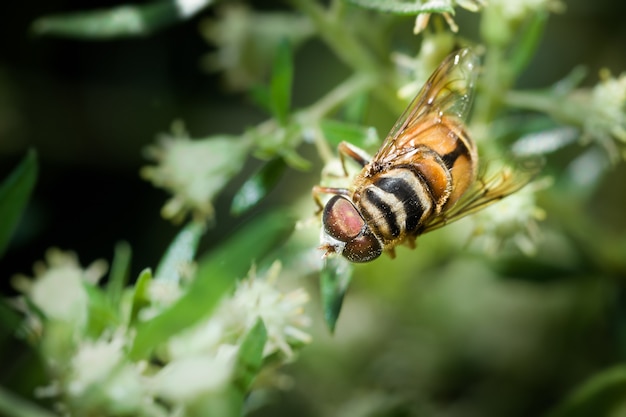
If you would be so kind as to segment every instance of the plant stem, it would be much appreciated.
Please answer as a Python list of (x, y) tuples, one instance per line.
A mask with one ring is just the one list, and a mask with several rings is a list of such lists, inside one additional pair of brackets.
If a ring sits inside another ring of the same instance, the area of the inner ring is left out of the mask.
[(357, 73), (340, 84), (307, 109), (298, 114), (298, 118), (302, 120), (304, 125), (313, 126), (313, 140), (319, 154), (323, 161), (327, 162), (331, 160), (335, 155), (324, 138), (319, 128), (319, 121), (325, 116), (354, 95), (370, 88), (374, 83), (376, 78), (366, 74), (359, 74)]
[(353, 35), (352, 33), (347, 30), (347, 26), (342, 19), (341, 7), (336, 7), (332, 10), (337, 12), (332, 14), (323, 9), (319, 4), (312, 0), (289, 0), (293, 5), (304, 13), (312, 20), (320, 35), (341, 61), (358, 72), (376, 72), (378, 66), (374, 58)]

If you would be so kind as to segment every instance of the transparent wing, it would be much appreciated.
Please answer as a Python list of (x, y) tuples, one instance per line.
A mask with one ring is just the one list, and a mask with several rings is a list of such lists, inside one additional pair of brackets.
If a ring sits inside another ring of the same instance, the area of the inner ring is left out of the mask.
[(469, 48), (464, 48), (449, 55), (434, 72), (392, 128), (380, 149), (373, 159), (378, 160), (384, 159), (388, 155), (396, 151), (396, 143), (399, 137), (407, 130), (419, 123), (423, 117), (434, 114), (453, 116), (461, 120), (465, 119), (470, 108), (478, 72), (479, 62), (478, 57)]
[(543, 165), (543, 158), (529, 158), (521, 160), (517, 160), (491, 174), (482, 173), (473, 185), (453, 207), (443, 212), (424, 225), (422, 234), (432, 231), (482, 209), (516, 192), (533, 180), (540, 171)]

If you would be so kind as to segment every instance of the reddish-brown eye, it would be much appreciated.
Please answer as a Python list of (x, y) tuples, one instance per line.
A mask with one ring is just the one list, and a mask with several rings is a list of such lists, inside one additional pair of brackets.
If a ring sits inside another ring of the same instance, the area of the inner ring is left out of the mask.
[(382, 249), (380, 243), (376, 237), (369, 231), (347, 243), (342, 253), (343, 256), (350, 261), (357, 263), (368, 262), (380, 256), (382, 252)]
[(348, 242), (357, 236), (362, 230), (365, 223), (363, 219), (352, 202), (341, 196), (336, 195), (329, 200), (326, 205), (323, 212), (323, 219), (324, 229), (327, 234), (336, 239), (343, 242)]

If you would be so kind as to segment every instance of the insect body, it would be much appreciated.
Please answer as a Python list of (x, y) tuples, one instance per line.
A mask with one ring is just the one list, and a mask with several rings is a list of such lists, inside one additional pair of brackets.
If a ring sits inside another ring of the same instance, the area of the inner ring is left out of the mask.
[(323, 209), (322, 248), (326, 255), (336, 253), (353, 262), (368, 262), (378, 257), (384, 251), (395, 257), (394, 247), (404, 243), (412, 247), (418, 235), (435, 229), (500, 199), (525, 185), (527, 180), (514, 178), (508, 170), (490, 179), (479, 178), (477, 168), (478, 158), (475, 144), (467, 134), (463, 122), (469, 111), (478, 71), (478, 58), (470, 49), (463, 49), (448, 56), (431, 76), (394, 126), (377, 153), (371, 159), (359, 149), (345, 142), (339, 145), (340, 157), (351, 157), (364, 168), (354, 179), (350, 188), (315, 187), (313, 192), (321, 209), (319, 194), (334, 194)]

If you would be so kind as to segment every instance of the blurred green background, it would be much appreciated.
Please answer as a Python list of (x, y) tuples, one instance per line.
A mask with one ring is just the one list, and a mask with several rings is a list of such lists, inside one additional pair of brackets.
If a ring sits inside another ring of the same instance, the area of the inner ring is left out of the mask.
[[(313, 344), (302, 351), (299, 360), (285, 369), (284, 390), (256, 392), (255, 397), (271, 396), (272, 401), (256, 410), (254, 415), (343, 416), (544, 416), (564, 401), (572, 390), (597, 373), (623, 362), (626, 352), (626, 306), (624, 302), (624, 271), (626, 228), (626, 169), (623, 162), (611, 169), (585, 204), (573, 207), (571, 219), (550, 215), (555, 203), (547, 198), (544, 240), (535, 258), (510, 253), (486, 258), (477, 248), (468, 248), (457, 237), (463, 224), (419, 239), (417, 251), (400, 250), (396, 261), (385, 259), (358, 267), (334, 336), (328, 336), (319, 311), (315, 277), (293, 277), (312, 292)], [(4, 4), (0, 56), (0, 175), (6, 176), (30, 147), (37, 149), (40, 160), (40, 175), (33, 198), (10, 247), (2, 261), (3, 291), (11, 293), (7, 279), (16, 273), (31, 273), (32, 264), (51, 246), (75, 250), (84, 265), (100, 257), (110, 258), (116, 241), (127, 240), (133, 248), (133, 277), (144, 267), (153, 267), (178, 228), (161, 219), (158, 211), (167, 195), (139, 178), (143, 148), (176, 119), (182, 119), (194, 138), (220, 133), (237, 134), (267, 118), (244, 94), (228, 92), (219, 74), (203, 72), (199, 61), (215, 48), (200, 37), (198, 25), (213, 11), (145, 38), (96, 42), (34, 37), (28, 25), (41, 15), (85, 9), (86, 4), (74, 0)], [(566, 1), (567, 12), (551, 16), (539, 50), (518, 86), (535, 89), (555, 83), (579, 63), (588, 66), (587, 86), (595, 85), (599, 68), (608, 67), (615, 76), (626, 70), (626, 3), (618, 0)], [(294, 108), (309, 105), (350, 73), (317, 39), (304, 43), (295, 54)], [(320, 163), (312, 147), (300, 151), (316, 164), (310, 171), (291, 174), (254, 213), (292, 204), (319, 180)], [(589, 396), (590, 408), (578, 407), (575, 415), (626, 415), (626, 371), (620, 372), (599, 396)], [(246, 176), (244, 171), (216, 201), (218, 223), (205, 240), (204, 247), (216, 246), (245, 219), (228, 217), (228, 208), (232, 196)], [(411, 35), (412, 18), (400, 19), (394, 29), (399, 50), (416, 51), (420, 40)], [(460, 10), (456, 19), (463, 36), (477, 40), (478, 15)], [(379, 116), (369, 121), (384, 135), (397, 115), (384, 109), (370, 110)], [(566, 230), (579, 220), (598, 232), (584, 236), (570, 235)], [(569, 157), (566, 151), (550, 159), (553, 176)], [(281, 2), (254, 2), (253, 8), (271, 10), (285, 8)], [(121, 3), (89, 2), (90, 8), (115, 6)], [(250, 159), (245, 172), (253, 170), (259, 163)]]

